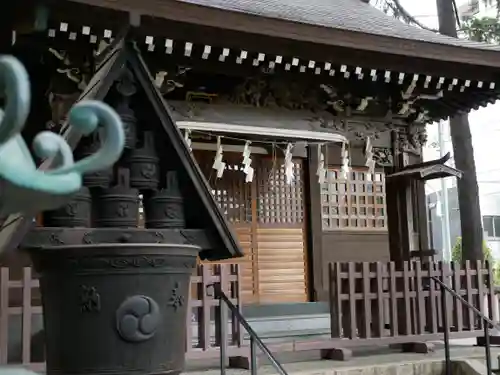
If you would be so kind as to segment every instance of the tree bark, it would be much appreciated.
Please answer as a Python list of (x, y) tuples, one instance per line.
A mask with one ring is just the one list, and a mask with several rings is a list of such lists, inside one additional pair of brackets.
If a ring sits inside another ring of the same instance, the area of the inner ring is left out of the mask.
[[(458, 195), (461, 225), (462, 245), (462, 260), (479, 260), (483, 259), (482, 242), (483, 244), (483, 234), (479, 201), (479, 196), (471, 133), (467, 114), (459, 114), (450, 118), (450, 131), (453, 147), (456, 168), (463, 172), (463, 178), (458, 180)], [(456, 21), (453, 0), (436, 0), (438, 13), (439, 25), (439, 33), (457, 38)]]

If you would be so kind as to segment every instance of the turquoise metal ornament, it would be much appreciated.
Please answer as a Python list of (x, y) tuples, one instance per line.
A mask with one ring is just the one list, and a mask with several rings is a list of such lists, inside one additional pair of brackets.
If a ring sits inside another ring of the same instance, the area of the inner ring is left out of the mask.
[(101, 148), (97, 153), (75, 163), (72, 149), (62, 136), (49, 131), (40, 132), (34, 139), (33, 150), (39, 158), (58, 160), (55, 169), (43, 170), (38, 169), (20, 132), (24, 126), (30, 110), (30, 90), (28, 74), (22, 64), (12, 56), (0, 56), (0, 91), (5, 101), (5, 108), (0, 111), (0, 216), (15, 213), (35, 214), (40, 211), (58, 208), (70, 199), (73, 194), (79, 191), (82, 185), (82, 174), (108, 168), (118, 160), (123, 150), (125, 138), (122, 122), (114, 110), (104, 103), (90, 100), (80, 102), (72, 107), (68, 115), (68, 122), (83, 135), (88, 135), (101, 126), (104, 130), (104, 141)]

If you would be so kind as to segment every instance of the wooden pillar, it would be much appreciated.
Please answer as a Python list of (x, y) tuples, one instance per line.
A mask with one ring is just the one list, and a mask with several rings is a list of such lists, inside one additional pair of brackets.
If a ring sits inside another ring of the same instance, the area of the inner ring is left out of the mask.
[[(427, 208), (425, 190), (425, 181), (413, 180), (410, 184), (411, 207), (413, 222), (413, 228), (410, 227), (410, 232), (413, 232), (413, 243), (411, 246), (411, 250), (430, 250), (429, 242), (429, 238), (427, 222)], [(419, 155), (415, 154), (409, 156), (410, 164), (415, 164), (422, 163), (423, 159), (421, 153)]]
[(427, 250), (431, 249), (429, 239), (429, 234), (427, 222), (428, 222), (427, 213), (427, 208), (425, 190), (425, 182), (421, 181), (415, 181), (413, 187), (413, 191), (412, 195), (415, 199), (413, 206), (414, 208), (414, 219), (416, 223), (415, 229), (418, 236), (416, 245), (418, 246), (418, 250)]
[(323, 265), (322, 232), (322, 220), (321, 215), (322, 211), (321, 200), (321, 187), (318, 181), (318, 177), (316, 174), (319, 162), (318, 157), (318, 145), (309, 145), (307, 149), (306, 188), (306, 200), (308, 209), (307, 213), (308, 249), (309, 285), (311, 285), (310, 292), (311, 299), (316, 301), (321, 300), (327, 300), (328, 296), (328, 285), (324, 285), (323, 280), (324, 273), (327, 272), (327, 265)]
[[(413, 219), (411, 199), (411, 191), (410, 187), (400, 180), (393, 180), (387, 177), (386, 182), (386, 192), (390, 253), (390, 257), (392, 261), (408, 260), (410, 251), (413, 246)], [(395, 173), (408, 164), (408, 154), (401, 149), (399, 139), (399, 135), (397, 131), (393, 131), (391, 136), (394, 165), (392, 168), (388, 168), (390, 173)]]
[[(421, 183), (412, 183), (402, 180), (393, 180), (386, 178), (387, 184), (386, 188), (390, 251), (391, 260), (396, 262), (396, 269), (402, 270), (402, 261), (410, 261), (410, 252), (420, 247), (425, 239), (427, 231), (425, 226), (425, 232), (422, 232), (421, 217), (420, 196), (423, 191), (423, 200), (425, 206), (425, 193)], [(407, 150), (403, 145), (405, 138), (409, 135), (405, 133), (410, 129), (400, 129), (392, 133), (392, 145), (394, 165), (390, 172), (397, 172), (412, 162), (414, 163), (419, 161), (412, 160)], [(406, 325), (407, 319), (412, 317), (414, 313), (414, 307), (410, 306), (409, 312), (403, 300), (399, 300), (397, 304), (398, 327), (394, 329), (400, 334), (407, 335), (412, 335), (412, 324)], [(421, 352), (425, 353), (432, 350), (432, 345), (420, 342), (406, 343), (401, 347), (405, 351)], [(396, 290), (401, 293), (405, 287), (403, 280), (399, 280), (396, 285)], [(414, 237), (417, 232), (418, 238)], [(423, 213), (425, 218), (425, 207)]]

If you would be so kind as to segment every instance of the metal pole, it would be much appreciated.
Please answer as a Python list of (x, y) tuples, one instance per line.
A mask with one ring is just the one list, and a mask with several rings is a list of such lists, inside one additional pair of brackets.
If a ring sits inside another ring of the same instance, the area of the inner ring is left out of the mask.
[(492, 374), (491, 363), (490, 339), (490, 335), (489, 330), (490, 326), (488, 322), (487, 322), (483, 319), (484, 330), (485, 342), (485, 355), (487, 370), (487, 374)]
[(257, 375), (257, 346), (254, 338), (251, 335), (250, 340), (250, 345), (251, 369), (251, 375)]
[[(430, 205), (430, 198), (428, 195), (426, 199), (427, 200), (426, 205), (427, 203), (428, 210), (427, 214), (428, 218), (427, 222), (428, 226), (428, 231), (429, 249), (434, 249), (434, 237), (433, 224), (432, 215), (433, 211)], [(437, 198), (437, 193), (436, 196)]]
[(440, 285), (442, 294), (443, 316), (444, 335), (446, 363), (446, 375), (452, 375), (448, 373), (449, 351), (449, 330), (447, 318), (447, 312), (446, 299), (443, 292), (448, 291), (453, 296), (463, 303), (478, 316), (482, 319), (483, 323), (485, 340), (485, 355), (487, 367), (487, 373), (491, 375), (491, 362), (490, 339), (489, 330), (491, 325), (495, 329), (498, 325), (487, 317), (479, 310), (472, 305), (443, 282), (435, 277), (430, 277)]
[(226, 375), (226, 359), (227, 337), (226, 327), (227, 321), (226, 317), (227, 315), (227, 308), (225, 302), (219, 298), (219, 305), (220, 303), (219, 310), (219, 334), (220, 356), (220, 375)]
[(495, 328), (500, 329), (500, 325), (499, 325), (492, 320), (487, 317), (479, 310), (458, 294), (452, 289), (441, 281), (440, 279), (434, 276), (430, 278), (439, 284), (439, 285), (460, 301), (471, 310), (479, 317), (490, 325)]
[(452, 375), (451, 366), (450, 350), (449, 335), (448, 315), (447, 302), (446, 290), (441, 286), (440, 291), (441, 291), (442, 311), (442, 318), (444, 335), (445, 355), (445, 375)]
[(223, 300), (226, 304), (229, 309), (238, 320), (241, 325), (247, 331), (251, 338), (251, 354), (254, 347), (255, 358), (256, 360), (256, 347), (258, 346), (260, 349), (267, 357), (270, 362), (280, 375), (287, 375), (286, 371), (283, 367), (276, 359), (259, 337), (253, 329), (240, 312), (227, 296), (220, 288), (217, 284), (214, 284), (214, 288), (217, 296)]
[[(451, 243), (450, 232), (449, 209), (449, 202), (447, 186), (445, 179), (441, 179), (441, 194), (440, 200), (442, 215), (442, 219), (441, 223), (443, 244), (443, 260), (447, 261), (451, 261)], [(440, 157), (443, 157), (446, 153), (444, 138), (443, 134), (444, 130), (443, 122), (439, 120), (438, 127), (438, 133), (439, 151)]]

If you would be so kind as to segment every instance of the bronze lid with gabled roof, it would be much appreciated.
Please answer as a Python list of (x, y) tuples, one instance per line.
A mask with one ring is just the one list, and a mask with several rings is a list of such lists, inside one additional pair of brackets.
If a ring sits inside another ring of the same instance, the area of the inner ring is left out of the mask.
[[(185, 199), (187, 213), (188, 229), (204, 229), (210, 244), (207, 249), (201, 251), (199, 255), (201, 259), (220, 260), (242, 256), (243, 252), (234, 234), (210, 191), (210, 187), (205, 179), (172, 118), (169, 108), (156, 87), (149, 71), (138, 51), (131, 43), (124, 40), (115, 41), (116, 47), (108, 53), (110, 57), (105, 60), (81, 96), (82, 100), (91, 98), (104, 100), (113, 83), (124, 70), (128, 69), (137, 80), (139, 86), (143, 91), (165, 133), (167, 143), (164, 148), (173, 150), (170, 154), (172, 162), (176, 168)], [(0, 243), (1, 247), (6, 246), (10, 248), (16, 247), (31, 227), (29, 218), (21, 217), (16, 218), (12, 217), (6, 220), (5, 228), (10, 232), (15, 231), (15, 236), (11, 236), (8, 243)], [(76, 147), (80, 136), (75, 134), (69, 126), (63, 134), (72, 147)], [(2, 238), (2, 231), (0, 231), (0, 241)]]
[(153, 108), (155, 115), (160, 122), (170, 144), (164, 147), (173, 149), (173, 161), (181, 163), (178, 172), (185, 172), (178, 177), (184, 184), (183, 188), (186, 199), (187, 218), (196, 228), (206, 229), (210, 232), (217, 243), (212, 244), (211, 249), (200, 252), (200, 259), (220, 260), (244, 255), (234, 234), (210, 191), (210, 188), (197, 163), (194, 159), (172, 117), (170, 109), (158, 90), (148, 69), (138, 50), (132, 46), (130, 41), (125, 48), (127, 65), (147, 97)]

